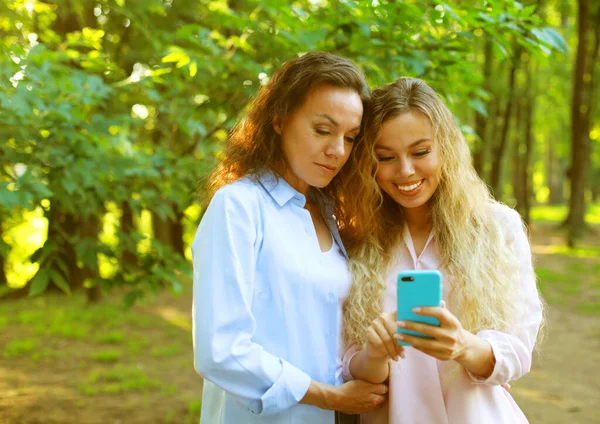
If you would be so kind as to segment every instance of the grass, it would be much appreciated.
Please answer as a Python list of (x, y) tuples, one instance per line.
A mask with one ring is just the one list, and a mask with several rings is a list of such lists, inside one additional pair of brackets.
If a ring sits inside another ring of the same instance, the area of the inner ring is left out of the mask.
[(101, 334), (96, 336), (95, 339), (96, 342), (99, 343), (120, 344), (124, 342), (125, 338), (125, 336), (123, 332), (109, 332), (111, 333)]
[[(188, 306), (187, 298), (176, 298), (167, 292), (156, 298), (149, 298), (129, 309), (124, 309), (121, 295), (106, 296), (99, 305), (88, 305), (82, 292), (72, 296), (50, 295), (2, 303), (0, 308), (0, 370), (9, 369), (11, 375), (31, 375), (21, 382), (18, 378), (5, 381), (7, 393), (0, 384), (0, 398), (6, 396), (16, 409), (17, 399), (11, 400), (13, 395), (29, 385), (41, 393), (35, 398), (36, 410), (40, 415), (36, 422), (47, 422), (44, 414), (59, 410), (63, 415), (61, 422), (72, 422), (68, 411), (78, 405), (91, 413), (110, 411), (106, 422), (121, 421), (135, 412), (135, 417), (146, 416), (146, 422), (198, 423), (200, 410), (201, 379), (195, 372), (191, 363), (192, 354), (191, 335), (188, 322), (183, 326), (163, 311), (174, 311), (184, 316)], [(76, 398), (67, 398), (61, 403), (55, 392), (66, 387)]]
[(113, 368), (106, 370), (95, 370), (90, 373), (86, 381), (78, 386), (79, 390), (86, 395), (91, 396), (98, 394), (119, 394), (129, 392), (145, 392), (160, 387), (160, 382), (155, 379), (151, 379), (140, 367), (127, 367), (118, 365)]
[(121, 352), (116, 350), (104, 350), (106, 351), (102, 351), (96, 352), (93, 356), (93, 357), (96, 361), (109, 363), (113, 363), (118, 362), (121, 358)]
[[(550, 304), (563, 305), (579, 313), (587, 315), (600, 315), (600, 238), (593, 234), (584, 237), (576, 248), (570, 248), (564, 243), (564, 231), (559, 230), (557, 226), (566, 216), (568, 208), (564, 206), (537, 206), (532, 209), (532, 217), (539, 230), (553, 233), (551, 244), (545, 243), (534, 246), (538, 262), (543, 262), (536, 269), (540, 288), (546, 299)], [(600, 231), (600, 204), (594, 204), (588, 208), (586, 219), (588, 223), (595, 227), (595, 231)], [(563, 240), (557, 243), (553, 240)]]
[[(533, 207), (531, 211), (531, 217), (534, 222), (549, 223), (560, 223), (566, 219), (568, 212), (568, 205), (539, 205)], [(600, 224), (600, 203), (596, 203), (588, 207), (585, 218), (587, 223), (595, 225)]]
[(9, 359), (25, 355), (30, 357), (33, 352), (40, 347), (40, 341), (36, 339), (29, 338), (27, 339), (16, 339), (9, 342), (4, 346), (3, 352), (3, 356), (5, 359)]

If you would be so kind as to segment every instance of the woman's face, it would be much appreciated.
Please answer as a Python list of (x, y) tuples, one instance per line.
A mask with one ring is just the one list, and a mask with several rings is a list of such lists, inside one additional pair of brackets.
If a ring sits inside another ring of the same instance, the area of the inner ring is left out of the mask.
[(337, 174), (348, 159), (352, 149), (354, 140), (359, 135), (363, 111), (362, 99), (355, 91), (323, 84), (315, 87), (308, 93), (304, 102), (283, 119), (274, 122), (274, 129), (281, 137), (283, 155), (288, 165), (288, 170), (282, 177), (297, 190), (305, 194), (310, 186), (321, 188), (327, 186)]
[(375, 151), (379, 164), (376, 176), (379, 187), (394, 199), (402, 208), (409, 209), (424, 207), (431, 198), (438, 187), (441, 170), (441, 163), (437, 145), (434, 141), (433, 129), (428, 118), (419, 112), (407, 112), (387, 120), (383, 123), (380, 137), (375, 146)]

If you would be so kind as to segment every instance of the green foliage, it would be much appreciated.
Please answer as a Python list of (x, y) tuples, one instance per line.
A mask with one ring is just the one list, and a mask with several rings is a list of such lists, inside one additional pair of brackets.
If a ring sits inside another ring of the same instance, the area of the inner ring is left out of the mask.
[[(79, 284), (89, 288), (99, 284), (105, 290), (125, 286), (125, 304), (130, 306), (146, 295), (168, 288), (180, 290), (179, 280), (190, 277), (189, 252), (182, 253), (174, 240), (154, 231), (160, 221), (187, 229), (185, 237), (188, 246), (200, 211), (187, 215), (195, 202), (196, 186), (215, 165), (227, 133), (247, 108), (250, 99), (284, 61), (309, 50), (327, 50), (353, 59), (363, 68), (372, 85), (386, 83), (404, 74), (425, 78), (447, 99), (462, 121), (467, 136), (474, 137), (468, 122), (474, 111), (484, 114), (488, 92), (481, 87), (482, 78), (477, 58), (479, 47), (487, 37), (493, 41), (495, 54), (503, 60), (509, 58), (518, 44), (535, 56), (568, 49), (561, 35), (538, 16), (535, 7), (514, 1), (490, 0), (485, 3), (361, 1), (262, 1), (190, 1), (58, 0), (46, 3), (17, 0), (0, 5), (0, 140), (0, 223), (8, 222), (8, 232), (34, 214), (44, 214), (48, 234), (34, 249), (24, 248), (22, 240), (0, 238), (0, 253), (9, 252), (8, 277), (14, 286), (18, 275), (28, 281), (30, 295), (37, 295), (54, 286), (69, 295)], [(122, 219), (126, 207), (135, 219), (131, 228)]]

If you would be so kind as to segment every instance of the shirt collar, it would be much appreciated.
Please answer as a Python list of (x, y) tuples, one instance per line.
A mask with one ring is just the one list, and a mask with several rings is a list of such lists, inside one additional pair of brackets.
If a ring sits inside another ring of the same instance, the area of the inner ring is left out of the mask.
[[(303, 208), (306, 203), (306, 197), (301, 193), (296, 190), (283, 178), (273, 171), (266, 171), (257, 175), (258, 181), (270, 195), (277, 204), (281, 207), (291, 201), (295, 204)], [(309, 198), (317, 203), (321, 209), (324, 217), (331, 217), (335, 218), (333, 215), (335, 204), (333, 199), (312, 186), (309, 190)]]

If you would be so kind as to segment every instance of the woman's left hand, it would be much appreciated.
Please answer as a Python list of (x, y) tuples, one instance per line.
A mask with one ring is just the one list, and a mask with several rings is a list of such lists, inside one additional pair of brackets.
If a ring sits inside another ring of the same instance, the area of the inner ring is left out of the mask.
[(398, 340), (401, 340), (412, 345), (416, 349), (440, 360), (456, 360), (460, 362), (461, 358), (465, 355), (468, 348), (467, 343), (469, 334), (462, 326), (457, 317), (448, 310), (443, 302), (442, 307), (424, 307), (412, 309), (418, 315), (436, 317), (439, 321), (441, 326), (437, 326), (410, 321), (397, 321), (397, 327), (418, 332), (433, 338), (429, 339), (402, 333), (397, 333), (393, 336)]

